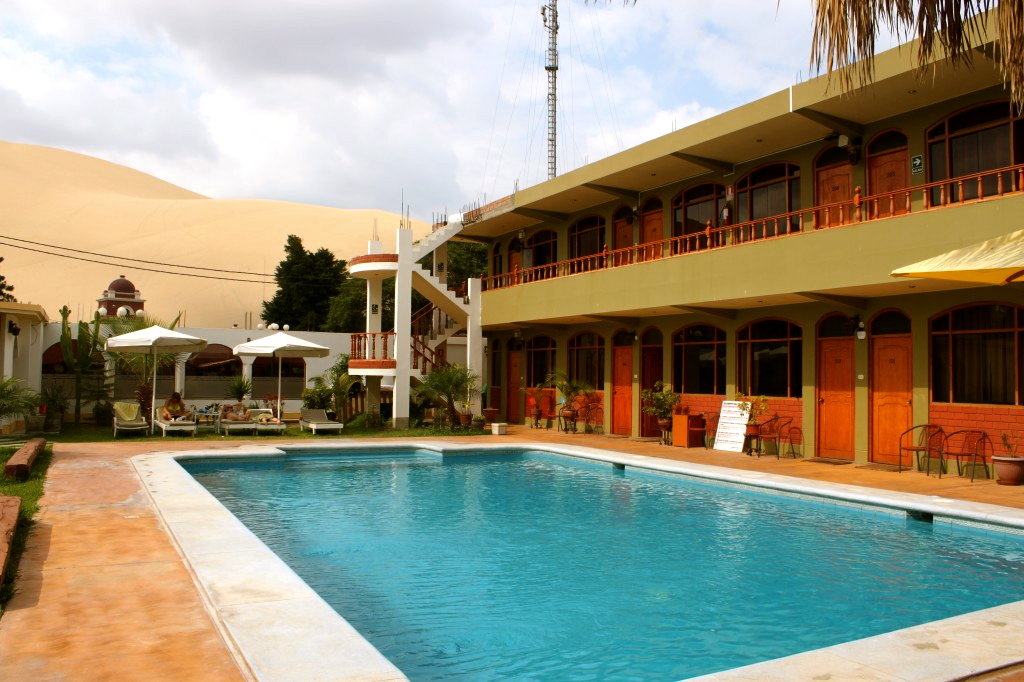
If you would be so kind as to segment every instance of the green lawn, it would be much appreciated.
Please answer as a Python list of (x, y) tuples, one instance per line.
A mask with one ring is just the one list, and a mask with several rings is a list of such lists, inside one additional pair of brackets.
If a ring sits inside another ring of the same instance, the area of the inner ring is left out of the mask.
[[(4, 581), (0, 588), (0, 615), (2, 615), (3, 606), (14, 593), (15, 568), (24, 549), (29, 530), (39, 509), (38, 502), (42, 495), (46, 472), (52, 458), (52, 449), (48, 446), (35, 462), (28, 481), (20, 482), (9, 480), (0, 473), (0, 496), (13, 496), (22, 498), (19, 515), (19, 522), (13, 538), (8, 568)], [(16, 447), (2, 447), (0, 451), (0, 471), (16, 449)]]

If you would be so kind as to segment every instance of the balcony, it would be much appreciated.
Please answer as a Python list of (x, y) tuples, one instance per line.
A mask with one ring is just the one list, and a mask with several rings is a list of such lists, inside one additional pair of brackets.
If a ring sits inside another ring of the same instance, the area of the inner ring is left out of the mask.
[(713, 226), (710, 221), (703, 231), (599, 253), (486, 277), (482, 281), (483, 291), (489, 291), (609, 269), (631, 266), (667, 258), (739, 247), (752, 243), (837, 229), (900, 217), (973, 204), (1021, 192), (1024, 188), (1024, 164), (912, 187), (895, 192), (862, 197), (860, 187), (856, 188), (853, 199), (727, 226)]

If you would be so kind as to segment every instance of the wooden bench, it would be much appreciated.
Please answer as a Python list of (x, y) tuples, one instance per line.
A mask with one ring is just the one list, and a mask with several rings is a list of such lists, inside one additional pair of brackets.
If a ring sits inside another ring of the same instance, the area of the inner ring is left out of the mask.
[(20, 510), (21, 498), (17, 497), (0, 496), (0, 585), (2, 585), (5, 573), (5, 568), (8, 563), (11, 551), (13, 538), (17, 524)]
[(29, 440), (10, 457), (4, 468), (4, 477), (11, 478), (21, 481), (27, 480), (30, 474), (33, 463), (46, 446), (46, 439), (42, 438), (33, 438)]

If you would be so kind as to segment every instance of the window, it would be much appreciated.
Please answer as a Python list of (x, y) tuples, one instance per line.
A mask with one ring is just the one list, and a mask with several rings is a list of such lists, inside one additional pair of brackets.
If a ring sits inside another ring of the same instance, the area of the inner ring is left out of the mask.
[[(795, 164), (779, 163), (756, 169), (738, 181), (736, 185), (736, 221), (740, 223), (785, 215), (800, 209), (800, 168)], [(799, 216), (791, 216), (783, 219), (766, 220), (757, 224), (741, 236), (742, 239), (754, 239), (797, 231), (800, 225)]]
[(500, 243), (496, 243), (492, 252), (492, 268), (491, 275), (498, 275), (503, 273), (503, 263)]
[(688, 189), (675, 197), (672, 203), (673, 227), (673, 237), (695, 235), (681, 243), (681, 252), (707, 248), (707, 226), (710, 221), (712, 227), (719, 226), (722, 212), (726, 205), (725, 187), (717, 183), (705, 183)]
[(672, 389), (676, 393), (725, 395), (726, 344), (725, 331), (712, 325), (698, 324), (686, 327), (673, 335)]
[[(243, 362), (233, 354), (232, 348), (219, 344), (210, 344), (201, 352), (191, 355), (186, 362), (186, 377), (203, 377), (216, 376), (229, 377), (241, 375), (243, 370)], [(276, 377), (276, 363), (274, 368)]]
[(557, 236), (555, 232), (551, 230), (543, 230), (530, 237), (527, 241), (528, 254), (532, 262), (528, 263), (525, 267), (535, 267), (552, 264), (557, 260)]
[(502, 345), (500, 340), (496, 339), (490, 343), (489, 384), (489, 391), (486, 397), (486, 402), (489, 407), (501, 409), (501, 389), (503, 382)]
[(526, 342), (527, 386), (532, 387), (545, 383), (548, 376), (554, 371), (555, 364), (555, 353), (556, 345), (554, 339), (546, 336), (536, 336)]
[(582, 219), (572, 224), (569, 229), (569, 259), (598, 254), (602, 251), (605, 243), (605, 222), (603, 218), (596, 216), (591, 216)]
[(1024, 356), (1024, 307), (1010, 304), (979, 304), (944, 312), (932, 319), (930, 329), (932, 361), (932, 402), (1021, 405), (1021, 375)]
[(568, 344), (568, 374), (570, 379), (586, 381), (597, 390), (604, 390), (604, 340), (602, 336), (591, 332), (583, 332), (570, 338)]
[(737, 374), (737, 390), (748, 395), (759, 395), (789, 397), (802, 397), (802, 331), (799, 326), (784, 320), (770, 319), (756, 322), (740, 329), (737, 334), (738, 357)]
[(911, 333), (911, 327), (909, 318), (900, 311), (890, 310), (878, 314), (871, 322), (871, 332), (872, 336), (886, 335), (905, 335)]
[[(1021, 119), (1013, 120), (1008, 100), (1002, 100), (980, 105), (955, 113), (932, 127), (927, 133), (927, 144), (929, 159), (929, 182), (935, 182), (1000, 169), (1019, 161), (1020, 154), (1013, 154), (1013, 137), (1021, 138)], [(979, 198), (979, 185), (976, 180), (962, 183), (963, 196), (960, 196), (961, 183), (950, 183), (944, 186), (946, 202)], [(980, 190), (987, 196), (998, 194), (1001, 177), (1004, 191), (1013, 189), (1013, 174), (1008, 173), (989, 173), (983, 176)], [(930, 200), (935, 205), (942, 203), (942, 188), (932, 188)]]

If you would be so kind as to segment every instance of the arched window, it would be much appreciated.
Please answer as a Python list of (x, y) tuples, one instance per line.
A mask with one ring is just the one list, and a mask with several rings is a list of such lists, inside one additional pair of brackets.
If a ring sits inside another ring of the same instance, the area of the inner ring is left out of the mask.
[(675, 197), (672, 202), (673, 228), (673, 237), (693, 236), (679, 243), (678, 253), (706, 248), (708, 244), (706, 233), (708, 221), (714, 228), (729, 221), (723, 221), (723, 211), (726, 205), (726, 193), (724, 185), (716, 183), (704, 183), (687, 189)]
[(605, 242), (605, 219), (598, 216), (588, 216), (577, 221), (569, 227), (569, 259), (599, 254), (603, 250)]
[[(1007, 167), (1020, 161), (1021, 152), (1013, 153), (1013, 139), (1023, 134), (1021, 118), (1011, 116), (1011, 108), (1008, 99), (978, 105), (955, 113), (928, 129), (927, 136), (929, 165), (928, 170), (930, 183)], [(979, 198), (978, 181), (963, 182), (963, 196), (960, 196), (960, 183), (945, 184), (946, 201), (957, 201)], [(986, 174), (980, 186), (986, 196), (998, 194), (1001, 175), (1004, 192), (1013, 189), (1012, 173), (1007, 172), (1000, 174)], [(931, 196), (931, 204), (940, 204), (942, 200), (941, 188), (933, 188)]]
[[(557, 259), (557, 234), (551, 230), (543, 230), (529, 237), (526, 244), (527, 248), (526, 256), (529, 262), (524, 265), (528, 268), (536, 268), (555, 263)], [(544, 279), (550, 275), (542, 269), (534, 273), (533, 279)]]
[(528, 387), (533, 387), (545, 383), (548, 376), (554, 371), (556, 343), (553, 339), (547, 336), (537, 336), (528, 340), (526, 344), (526, 378)]
[(894, 310), (889, 310), (881, 313), (874, 317), (871, 322), (871, 336), (890, 335), (906, 335), (911, 333), (911, 326), (909, 318), (902, 312)]
[(672, 340), (673, 346), (672, 389), (676, 393), (725, 395), (726, 345), (726, 335), (724, 330), (715, 326), (706, 324), (696, 324), (685, 327), (673, 334)]
[(496, 243), (492, 251), (491, 274), (494, 275), (498, 275), (503, 273), (503, 262), (501, 248), (501, 243)]
[(186, 377), (229, 377), (241, 375), (243, 365), (241, 359), (234, 355), (231, 348), (223, 345), (214, 343), (209, 345), (201, 352), (191, 355), (186, 362)]
[[(784, 163), (777, 163), (762, 167), (751, 172), (739, 180), (736, 185), (736, 222), (742, 223), (780, 216), (800, 210), (800, 167), (794, 164)], [(794, 215), (787, 218), (768, 220), (758, 223), (751, 229), (740, 235), (740, 239), (755, 239), (798, 231), (800, 227), (799, 217)]]
[(854, 336), (856, 329), (856, 325), (853, 319), (846, 315), (841, 313), (833, 313), (821, 320), (818, 327), (818, 338), (841, 338)]
[(932, 398), (933, 402), (1015, 405), (1022, 405), (1022, 368), (1024, 364), (1024, 308), (1015, 304), (992, 303), (973, 305), (950, 310), (933, 317), (930, 323), (932, 379)]
[(737, 390), (748, 395), (757, 395), (791, 397), (802, 397), (802, 331), (799, 325), (780, 319), (767, 319), (755, 322), (740, 329), (737, 333), (738, 359), (737, 370)]
[(585, 381), (598, 390), (604, 390), (604, 362), (605, 354), (603, 337), (593, 332), (583, 332), (570, 338), (568, 342), (568, 374), (571, 379)]

